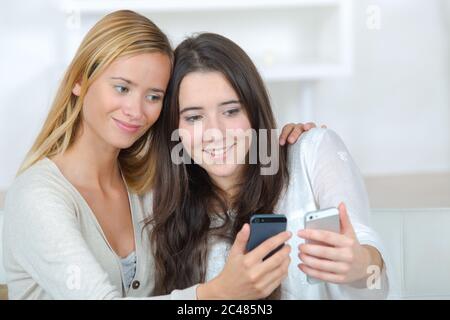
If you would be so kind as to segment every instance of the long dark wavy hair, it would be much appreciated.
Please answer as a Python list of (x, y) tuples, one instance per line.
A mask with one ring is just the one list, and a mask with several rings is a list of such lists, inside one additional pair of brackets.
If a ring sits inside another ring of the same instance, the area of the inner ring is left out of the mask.
[[(256, 164), (246, 164), (238, 188), (237, 197), (231, 201), (227, 200), (223, 192), (213, 182), (206, 171), (197, 164), (174, 164), (171, 159), (171, 151), (180, 141), (171, 141), (171, 134), (179, 127), (179, 94), (180, 84), (185, 76), (193, 72), (219, 72), (224, 75), (237, 94), (248, 116), (252, 129), (267, 129), (267, 141), (271, 141), (271, 129), (275, 129), (276, 125), (266, 88), (256, 68), (249, 57), (237, 44), (222, 36), (210, 33), (202, 33), (183, 41), (175, 50), (174, 71), (167, 90), (167, 98), (160, 117), (155, 125), (155, 137), (152, 147), (157, 156), (156, 171), (153, 199), (153, 213), (146, 223), (151, 226), (151, 241), (155, 262), (156, 274), (154, 294), (166, 294), (175, 289), (183, 289), (205, 280), (208, 237), (212, 235), (219, 236), (231, 243), (242, 226), (249, 221), (250, 216), (257, 213), (272, 213), (282, 191), (288, 182), (286, 147), (277, 146), (279, 154), (279, 170), (273, 175), (261, 175), (260, 171), (263, 166), (258, 159)], [(221, 223), (215, 226), (210, 224), (213, 218), (218, 218)], [(235, 212), (235, 218), (230, 218), (229, 211)], [(253, 139), (252, 144), (259, 143)]]

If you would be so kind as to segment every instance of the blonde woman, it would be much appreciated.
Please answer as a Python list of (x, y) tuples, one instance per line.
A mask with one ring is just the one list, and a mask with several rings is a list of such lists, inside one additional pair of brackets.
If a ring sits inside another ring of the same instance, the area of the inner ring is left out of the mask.
[[(118, 11), (104, 17), (86, 35), (64, 77), (45, 123), (21, 168), (18, 176), (8, 192), (5, 203), (4, 238), (4, 261), (10, 299), (112, 299), (126, 297), (149, 297), (153, 295), (154, 283), (154, 265), (150, 247), (150, 234), (143, 221), (152, 207), (150, 190), (154, 174), (152, 156), (149, 148), (152, 138), (152, 126), (159, 117), (171, 71), (173, 55), (169, 41), (159, 28), (146, 18), (131, 11)], [(287, 125), (280, 140), (297, 140), (303, 129), (302, 125)], [(180, 288), (161, 298), (196, 298), (195, 288)]]

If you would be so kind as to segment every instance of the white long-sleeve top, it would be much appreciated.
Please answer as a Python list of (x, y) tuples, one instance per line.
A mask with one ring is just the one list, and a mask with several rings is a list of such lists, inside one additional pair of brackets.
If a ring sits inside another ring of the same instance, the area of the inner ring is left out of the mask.
[[(282, 299), (382, 299), (388, 296), (389, 289), (390, 267), (388, 257), (382, 242), (370, 226), (370, 210), (368, 198), (363, 180), (358, 168), (340, 137), (331, 129), (314, 128), (302, 134), (298, 142), (288, 148), (288, 168), (290, 176), (289, 184), (276, 206), (275, 213), (287, 215), (287, 229), (292, 232), (292, 237), (288, 243), (291, 247), (291, 261), (287, 278), (283, 282), (281, 286)], [(305, 213), (324, 208), (337, 207), (340, 202), (344, 202), (355, 232), (360, 243), (370, 245), (378, 249), (384, 260), (384, 267), (381, 271), (380, 289), (358, 289), (345, 285), (325, 283), (311, 285), (306, 280), (306, 276), (297, 266), (300, 262), (298, 255), (298, 245), (305, 241), (297, 236), (298, 229), (304, 229), (304, 217)], [(220, 273), (224, 266), (230, 245), (215, 238), (210, 238), (210, 245), (207, 272), (207, 280), (211, 279)]]

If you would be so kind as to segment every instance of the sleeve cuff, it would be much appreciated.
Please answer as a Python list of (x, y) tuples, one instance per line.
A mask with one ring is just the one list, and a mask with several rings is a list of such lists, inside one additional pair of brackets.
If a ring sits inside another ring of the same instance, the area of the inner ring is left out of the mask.
[(195, 285), (190, 287), (182, 290), (176, 290), (172, 291), (171, 296), (171, 300), (197, 300), (197, 288), (199, 284), (197, 284)]

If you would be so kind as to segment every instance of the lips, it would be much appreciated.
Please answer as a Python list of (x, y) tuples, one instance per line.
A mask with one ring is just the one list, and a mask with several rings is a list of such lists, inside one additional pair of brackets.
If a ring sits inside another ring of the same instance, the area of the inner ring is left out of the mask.
[(229, 150), (235, 146), (237, 144), (232, 144), (231, 146), (219, 148), (212, 148), (204, 149), (202, 150), (213, 158), (224, 158)]
[(127, 122), (121, 121), (117, 119), (113, 118), (113, 119), (118, 127), (124, 131), (129, 133), (133, 133), (139, 131), (139, 129), (143, 126), (141, 125), (137, 125), (131, 124)]

